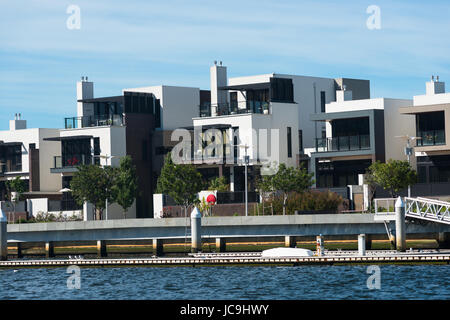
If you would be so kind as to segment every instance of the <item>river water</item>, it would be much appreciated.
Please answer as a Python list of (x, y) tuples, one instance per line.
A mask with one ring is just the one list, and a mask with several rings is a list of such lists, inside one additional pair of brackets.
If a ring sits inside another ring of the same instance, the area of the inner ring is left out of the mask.
[[(271, 300), (308, 299), (446, 299), (450, 299), (450, 265), (380, 265), (378, 271), (368, 270), (368, 266), (310, 266), (288, 267), (177, 267), (162, 268), (156, 267), (80, 268), (79, 281), (73, 280), (77, 273), (67, 273), (67, 268), (13, 269), (0, 270), (0, 299), (142, 299), (159, 300), (198, 299), (202, 300), (231, 299)], [(77, 290), (77, 282), (81, 286)]]

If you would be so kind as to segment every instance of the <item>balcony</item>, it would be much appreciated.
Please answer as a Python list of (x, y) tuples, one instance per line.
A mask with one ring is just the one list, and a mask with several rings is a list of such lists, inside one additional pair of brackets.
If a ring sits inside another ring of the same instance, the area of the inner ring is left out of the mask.
[(417, 135), (417, 136), (422, 138), (417, 140), (417, 146), (421, 146), (419, 147), (426, 146), (445, 145), (446, 141), (445, 140), (445, 130), (433, 130), (429, 131), (419, 131)]
[(76, 172), (78, 166), (83, 164), (86, 165), (91, 164), (92, 159), (91, 155), (85, 154), (74, 154), (72, 155), (58, 156), (54, 156), (54, 166), (50, 169), (51, 173)]
[(217, 111), (217, 116), (231, 115), (238, 114), (247, 114), (251, 113), (258, 114), (270, 114), (270, 102), (264, 101), (260, 101), (250, 100), (248, 101), (238, 101), (227, 103), (216, 104), (214, 105), (208, 104), (204, 104), (199, 107), (199, 117), (212, 117), (212, 108), (215, 108)]
[(370, 149), (370, 135), (352, 135), (350, 136), (343, 136), (328, 138), (322, 138), (316, 139), (316, 152), (327, 152), (348, 151), (352, 151)]
[(82, 128), (88, 127), (107, 126), (121, 126), (124, 124), (123, 119), (123, 114), (111, 114), (109, 115), (99, 115), (91, 116), (73, 117), (65, 118), (65, 129)]
[(0, 158), (0, 175), (3, 175), (12, 172), (21, 172), (22, 170), (22, 164), (20, 163), (14, 163), (10, 161), (1, 160)]

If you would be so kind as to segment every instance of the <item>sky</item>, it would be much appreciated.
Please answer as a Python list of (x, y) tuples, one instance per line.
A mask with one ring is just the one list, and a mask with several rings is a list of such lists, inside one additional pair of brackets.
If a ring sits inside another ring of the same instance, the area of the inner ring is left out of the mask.
[[(450, 20), (448, 14), (450, 7), (448, 0), (432, 1), (399, 0), (395, 1), (330, 1), (322, 0), (300, 1), (265, 0), (249, 1), (181, 0), (177, 1), (99, 0), (0, 0), (0, 130), (7, 130), (15, 113), (21, 113), (29, 127), (56, 128), (64, 126), (64, 117), (76, 116), (76, 83), (84, 75), (94, 82), (95, 97), (120, 95), (123, 88), (158, 85), (177, 85), (209, 89), (209, 68), (215, 60), (222, 61), (231, 77), (272, 73), (279, 73), (336, 78), (341, 77), (367, 79), (371, 81), (371, 97), (408, 98), (425, 93), (425, 83), (435, 74), (450, 85)], [(373, 6), (379, 9), (379, 16), (367, 8)], [(73, 6), (79, 9), (79, 14), (72, 10)]]

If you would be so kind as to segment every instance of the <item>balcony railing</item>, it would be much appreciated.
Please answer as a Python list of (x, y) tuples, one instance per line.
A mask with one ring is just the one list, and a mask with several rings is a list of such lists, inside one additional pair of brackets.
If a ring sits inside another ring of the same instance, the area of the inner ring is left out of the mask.
[(418, 131), (418, 137), (422, 138), (417, 140), (417, 146), (428, 146), (441, 145), (445, 145), (446, 141), (445, 140), (445, 130), (433, 130), (429, 131)]
[(82, 154), (75, 154), (73, 155), (67, 155), (63, 157), (61, 156), (54, 156), (54, 165), (53, 169), (73, 168), (78, 166), (84, 164), (86, 165), (91, 164), (91, 157), (90, 155)]
[(22, 171), (22, 164), (20, 163), (8, 163), (8, 161), (2, 160), (0, 158), (0, 174), (4, 174), (10, 172), (18, 172)]
[(199, 110), (199, 117), (208, 117), (212, 116), (212, 109), (216, 109), (217, 116), (254, 113), (259, 114), (270, 114), (270, 102), (264, 101), (256, 101), (250, 100), (248, 101), (240, 101), (227, 103), (215, 104), (206, 104), (200, 105)]
[(123, 125), (123, 114), (112, 114), (110, 115), (97, 115), (91, 116), (73, 117), (65, 118), (65, 129), (80, 128), (90, 127), (103, 126), (119, 126)]
[(370, 135), (353, 135), (351, 136), (343, 136), (328, 138), (322, 138), (316, 139), (316, 152), (324, 152), (345, 151), (362, 150), (366, 149), (370, 149)]

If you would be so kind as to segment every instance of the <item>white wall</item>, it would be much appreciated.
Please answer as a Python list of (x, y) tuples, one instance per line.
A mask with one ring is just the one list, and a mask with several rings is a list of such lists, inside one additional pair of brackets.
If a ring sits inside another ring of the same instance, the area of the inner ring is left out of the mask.
[(53, 157), (59, 155), (60, 155), (60, 144), (56, 142), (44, 141), (43, 138), (50, 137), (55, 137), (59, 136), (59, 129), (51, 129), (29, 128), (31, 129), (8, 130), (0, 131), (0, 140), (6, 142), (22, 142), (22, 169), (21, 173), (29, 177), (29, 144), (35, 143), (38, 150), (39, 148), (39, 161), (40, 191), (53, 191), (61, 189), (61, 179), (50, 173), (50, 168), (53, 167)]
[(161, 130), (174, 130), (183, 127), (192, 126), (192, 118), (199, 116), (200, 92), (200, 88), (189, 87), (167, 86), (164, 85), (158, 86), (124, 89), (123, 91), (153, 93), (157, 99), (160, 99), (161, 109)]
[[(398, 137), (408, 135), (412, 137), (416, 136), (415, 127), (415, 115), (406, 115), (400, 114), (399, 109), (401, 107), (411, 106), (413, 100), (393, 99), (384, 99), (384, 111), (385, 133), (385, 149), (386, 161), (390, 159), (399, 160), (407, 160), (404, 150), (408, 140), (401, 138), (395, 138)], [(411, 164), (414, 169), (415, 166), (415, 157), (411, 156)], [(415, 141), (410, 144), (415, 147)]]
[(106, 165), (119, 166), (120, 158), (126, 155), (126, 126), (101, 126), (99, 127), (92, 127), (76, 129), (69, 129), (61, 130), (60, 135), (62, 137), (74, 136), (81, 135), (91, 135), (94, 137), (100, 137), (100, 154), (102, 155), (115, 156), (111, 159), (100, 158), (100, 165)]

